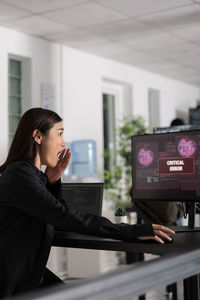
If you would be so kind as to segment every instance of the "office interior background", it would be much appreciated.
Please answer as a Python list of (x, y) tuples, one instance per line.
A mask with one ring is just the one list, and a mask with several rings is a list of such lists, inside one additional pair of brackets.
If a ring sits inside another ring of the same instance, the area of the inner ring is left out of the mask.
[[(17, 123), (21, 114), (29, 108), (38, 106), (45, 107), (55, 110), (63, 117), (65, 130), (64, 137), (67, 143), (76, 140), (92, 140), (96, 141), (97, 165), (97, 172), (95, 176), (95, 180), (103, 181), (104, 165), (103, 150), (104, 146), (103, 131), (103, 94), (112, 96), (115, 104), (113, 108), (116, 122), (125, 115), (143, 116), (149, 128), (169, 126), (172, 119), (180, 117), (188, 124), (189, 109), (194, 108), (199, 104), (200, 94), (200, 0), (98, 0), (94, 1), (82, 0), (0, 0), (0, 160), (0, 164), (4, 161)], [(114, 260), (113, 256), (104, 252), (85, 251), (58, 249), (53, 249), (48, 265), (61, 276), (70, 270), (71, 277), (83, 277), (95, 274), (102, 270), (109, 270), (109, 265)], [(82, 258), (85, 254), (85, 267)], [(87, 267), (90, 260), (90, 268)]]

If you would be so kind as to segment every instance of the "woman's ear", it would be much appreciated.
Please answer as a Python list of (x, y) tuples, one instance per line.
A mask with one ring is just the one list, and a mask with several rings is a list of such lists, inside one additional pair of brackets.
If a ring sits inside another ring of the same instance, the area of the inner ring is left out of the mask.
[(42, 136), (41, 132), (37, 129), (34, 130), (32, 135), (34, 140), (37, 144), (41, 144), (42, 140)]

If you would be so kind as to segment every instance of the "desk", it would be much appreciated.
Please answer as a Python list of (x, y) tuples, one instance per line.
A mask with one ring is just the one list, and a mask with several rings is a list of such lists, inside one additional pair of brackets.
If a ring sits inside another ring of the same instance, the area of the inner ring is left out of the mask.
[(125, 242), (123, 241), (104, 238), (90, 236), (74, 233), (69, 232), (55, 231), (54, 239), (52, 246), (66, 247), (73, 248), (79, 248), (100, 250), (119, 251), (141, 253), (148, 253), (158, 255), (163, 255), (171, 253), (175, 253), (184, 252), (191, 250), (200, 249), (200, 232), (185, 232), (177, 233), (174, 237), (174, 242), (164, 244), (164, 245), (152, 243), (132, 242)]
[[(148, 253), (162, 256), (170, 253), (173, 254), (178, 254), (191, 251), (200, 248), (200, 232), (182, 232), (176, 233), (174, 238), (174, 242), (164, 244), (164, 245), (152, 243), (132, 242), (126, 242), (117, 240), (95, 237), (72, 233), (57, 231), (55, 234), (52, 246), (76, 248), (92, 249), (99, 250), (120, 251), (138, 253)], [(186, 280), (184, 286), (187, 287), (187, 291), (185, 290), (185, 300), (188, 299), (197, 299), (194, 285), (195, 281), (198, 286), (197, 276), (193, 276), (191, 281)], [(190, 294), (194, 291), (194, 297)], [(194, 287), (191, 289), (191, 285)], [(190, 293), (187, 293), (188, 289)]]

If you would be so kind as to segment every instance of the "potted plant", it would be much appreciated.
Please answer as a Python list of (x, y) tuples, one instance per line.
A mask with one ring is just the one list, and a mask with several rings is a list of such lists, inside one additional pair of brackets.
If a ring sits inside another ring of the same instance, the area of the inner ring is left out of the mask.
[(127, 221), (127, 212), (124, 207), (119, 207), (114, 211), (115, 221), (117, 223), (127, 223), (128, 219)]
[[(147, 129), (144, 119), (140, 116), (135, 117), (131, 116), (126, 116), (120, 121), (116, 130), (117, 146), (117, 159), (113, 167), (109, 170), (105, 170), (104, 173), (105, 185), (107, 198), (112, 201), (112, 209), (114, 210), (120, 207), (122, 208), (127, 207), (130, 202), (130, 190), (132, 182), (131, 167), (131, 137), (135, 135), (140, 135), (145, 133)], [(104, 157), (106, 159), (108, 156), (107, 151)]]

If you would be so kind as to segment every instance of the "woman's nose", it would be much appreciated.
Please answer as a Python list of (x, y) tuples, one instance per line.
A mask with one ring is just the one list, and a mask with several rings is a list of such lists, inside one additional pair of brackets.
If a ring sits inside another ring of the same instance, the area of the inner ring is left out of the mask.
[(63, 138), (62, 145), (63, 149), (66, 145), (65, 141), (64, 140)]

